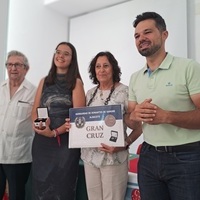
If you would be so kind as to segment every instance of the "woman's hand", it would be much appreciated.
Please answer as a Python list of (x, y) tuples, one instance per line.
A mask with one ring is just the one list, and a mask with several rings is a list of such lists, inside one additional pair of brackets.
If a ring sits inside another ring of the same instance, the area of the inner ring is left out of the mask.
[(70, 118), (66, 118), (65, 121), (66, 121), (65, 124), (66, 131), (69, 132), (70, 127), (71, 129)]
[(45, 121), (46, 126), (42, 126), (42, 120), (39, 124), (39, 126), (35, 127), (37, 126), (33, 125), (33, 128), (35, 132), (41, 135), (48, 137), (55, 137), (55, 135), (54, 131), (53, 131), (49, 128), (50, 124), (50, 118), (47, 118), (46, 123)]
[(98, 148), (98, 149), (105, 152), (112, 154), (120, 151), (126, 150), (126, 147), (117, 147), (109, 146), (103, 143), (100, 144), (103, 146)]

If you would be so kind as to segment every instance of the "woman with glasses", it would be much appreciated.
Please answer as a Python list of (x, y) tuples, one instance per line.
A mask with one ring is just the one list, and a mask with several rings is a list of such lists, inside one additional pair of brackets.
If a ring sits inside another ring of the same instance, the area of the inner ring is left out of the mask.
[(42, 199), (55, 200), (53, 199), (62, 200), (75, 200), (75, 195), (78, 169), (79, 165), (80, 151), (79, 149), (68, 149), (68, 133), (65, 128), (65, 118), (68, 117), (69, 112), (69, 108), (85, 106), (85, 95), (83, 87), (83, 83), (79, 71), (76, 50), (72, 44), (67, 42), (60, 42), (55, 50), (50, 70), (47, 76), (40, 81), (37, 91), (32, 112), (32, 117), (33, 123), (38, 117), (37, 112), (38, 107), (47, 108), (48, 112), (48, 117), (45, 126), (39, 123), (39, 126), (33, 126), (36, 133), (34, 138), (32, 151), (33, 159), (32, 173), (33, 185), (33, 200)]

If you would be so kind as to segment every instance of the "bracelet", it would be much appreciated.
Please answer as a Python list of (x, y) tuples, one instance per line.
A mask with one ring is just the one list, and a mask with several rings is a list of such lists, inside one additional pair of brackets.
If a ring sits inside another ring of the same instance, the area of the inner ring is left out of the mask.
[(57, 140), (59, 147), (61, 144), (61, 142), (59, 134), (60, 136), (60, 134), (57, 129), (53, 129), (54, 135), (54, 136)]
[(54, 129), (52, 130), (54, 134), (53, 137), (54, 137), (58, 136), (56, 135), (56, 131)]
[(59, 133), (57, 129), (53, 129), (54, 135), (54, 137), (56, 137), (60, 134)]

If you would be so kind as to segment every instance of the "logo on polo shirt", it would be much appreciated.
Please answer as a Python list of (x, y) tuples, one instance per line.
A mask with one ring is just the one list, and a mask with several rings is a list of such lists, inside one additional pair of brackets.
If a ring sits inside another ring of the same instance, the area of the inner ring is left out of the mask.
[(168, 86), (172, 86), (174, 85), (170, 82), (169, 81), (166, 85), (168, 88)]

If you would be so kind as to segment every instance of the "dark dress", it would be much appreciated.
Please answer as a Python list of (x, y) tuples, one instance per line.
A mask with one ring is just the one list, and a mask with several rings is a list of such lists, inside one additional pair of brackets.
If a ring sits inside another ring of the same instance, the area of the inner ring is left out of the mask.
[[(56, 137), (50, 138), (40, 135), (36, 133), (34, 138), (32, 150), (33, 159), (32, 168), (33, 192), (33, 200), (74, 200), (75, 198), (76, 187), (78, 170), (80, 154), (80, 149), (68, 149), (68, 133), (60, 134), (60, 146)], [(48, 86), (44, 83), (41, 101), (40, 106), (48, 108), (49, 116), (51, 121), (50, 126), (51, 129), (57, 128), (65, 123), (65, 118), (69, 117), (69, 110), (72, 106), (72, 91), (66, 88), (66, 83), (63, 79), (63, 75), (57, 75), (54, 85)]]

